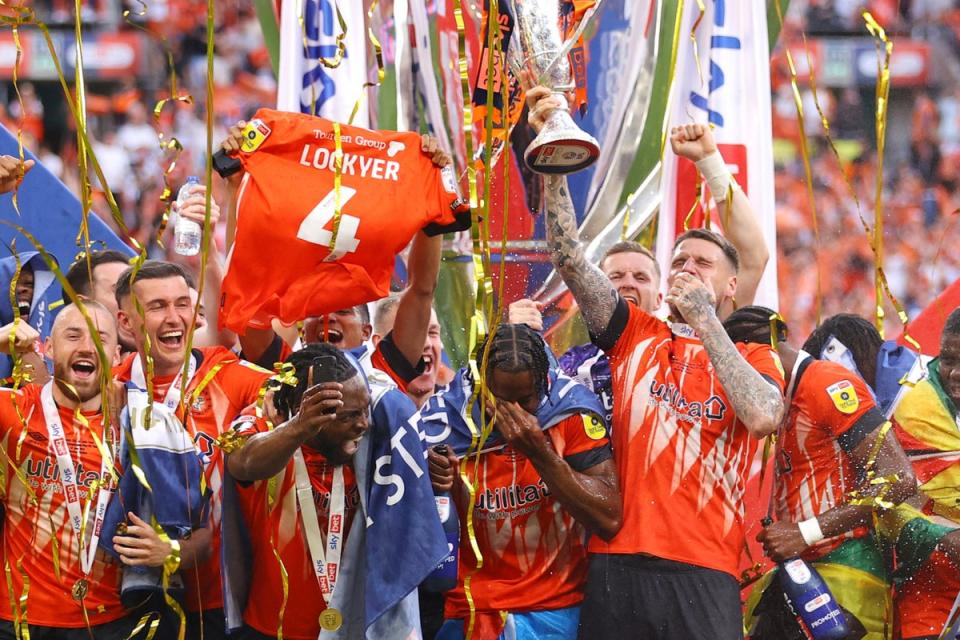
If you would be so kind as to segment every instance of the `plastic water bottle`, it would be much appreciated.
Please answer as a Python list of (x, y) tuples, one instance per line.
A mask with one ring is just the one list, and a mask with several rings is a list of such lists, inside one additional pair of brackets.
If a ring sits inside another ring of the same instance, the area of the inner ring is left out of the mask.
[(806, 634), (813, 640), (841, 640), (847, 637), (850, 632), (845, 613), (840, 607), (822, 578), (812, 566), (800, 558), (793, 558), (780, 564), (779, 578), (787, 602)]
[[(423, 586), (428, 592), (442, 593), (454, 588), (457, 584), (459, 552), (459, 517), (453, 499), (448, 491), (435, 495), (436, 505), (446, 537), (448, 550), (447, 556), (438, 564), (430, 575), (425, 579)], [(446, 455), (448, 450), (447, 445), (439, 445), (434, 449), (439, 454)]]
[[(174, 230), (174, 249), (177, 254), (188, 256), (196, 255), (201, 248), (202, 228), (199, 223), (178, 215)], [(180, 189), (177, 196), (178, 212), (182, 209), (186, 200), (190, 197), (192, 187), (199, 184), (198, 176), (190, 176)]]

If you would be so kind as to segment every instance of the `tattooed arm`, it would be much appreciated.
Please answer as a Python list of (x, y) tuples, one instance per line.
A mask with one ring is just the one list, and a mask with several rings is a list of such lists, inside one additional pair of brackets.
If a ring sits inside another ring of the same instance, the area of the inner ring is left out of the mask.
[(732, 404), (736, 414), (754, 437), (761, 438), (776, 431), (785, 411), (783, 396), (779, 389), (766, 380), (744, 359), (728, 336), (716, 314), (716, 300), (709, 281), (705, 283), (688, 273), (681, 273), (675, 279), (666, 300), (670, 305), (675, 305), (685, 321), (696, 331), (702, 341), (721, 384)]
[(595, 335), (601, 334), (609, 325), (618, 301), (618, 294), (610, 282), (600, 269), (586, 259), (583, 245), (580, 241), (574, 209), (565, 177), (551, 176), (546, 179), (546, 210), (545, 217), (547, 241), (553, 263), (576, 300), (588, 330)]

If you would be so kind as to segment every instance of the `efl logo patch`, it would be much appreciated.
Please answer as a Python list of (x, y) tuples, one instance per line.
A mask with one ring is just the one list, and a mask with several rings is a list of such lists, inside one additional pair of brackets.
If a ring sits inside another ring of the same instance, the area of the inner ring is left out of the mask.
[(857, 410), (859, 406), (859, 399), (852, 383), (848, 381), (840, 381), (828, 387), (827, 391), (836, 408), (842, 413), (847, 414), (851, 414)]
[(606, 436), (606, 429), (602, 421), (596, 416), (592, 414), (581, 416), (585, 432), (588, 437), (593, 440), (599, 440)]
[(243, 137), (243, 142), (241, 146), (242, 152), (251, 153), (258, 149), (271, 133), (271, 129), (259, 119), (254, 119), (247, 124), (242, 133)]

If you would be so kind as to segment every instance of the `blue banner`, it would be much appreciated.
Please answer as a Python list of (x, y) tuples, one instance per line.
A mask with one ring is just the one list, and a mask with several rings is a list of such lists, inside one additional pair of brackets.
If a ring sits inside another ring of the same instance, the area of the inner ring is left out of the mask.
[[(82, 217), (82, 209), (78, 198), (39, 162), (27, 173), (18, 191), (19, 217), (13, 206), (11, 194), (0, 195), (0, 226), (1, 258), (10, 256), (9, 246), (15, 241), (17, 252), (37, 250), (30, 241), (10, 225), (19, 225), (35, 237), (45, 250), (56, 258), (64, 272), (82, 249), (75, 244)], [(119, 250), (133, 256), (134, 252), (101, 220), (92, 211), (89, 216), (90, 237), (93, 248), (98, 249), (106, 248)], [(18, 147), (16, 135), (0, 125), (0, 154), (18, 156)], [(37, 160), (36, 156), (24, 149), (26, 158)], [(55, 282), (51, 286), (60, 291), (59, 283)]]

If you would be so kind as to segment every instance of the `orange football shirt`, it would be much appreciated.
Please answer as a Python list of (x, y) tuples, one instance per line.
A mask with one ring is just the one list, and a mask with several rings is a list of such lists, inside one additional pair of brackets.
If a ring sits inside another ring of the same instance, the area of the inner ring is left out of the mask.
[[(240, 503), (249, 532), (253, 552), (250, 588), (243, 617), (246, 624), (263, 634), (275, 636), (282, 621), (283, 636), (295, 640), (315, 640), (321, 632), (319, 616), (327, 608), (314, 570), (297, 503), (294, 465), (292, 458), (277, 479), (275, 501), (269, 502), (269, 480), (259, 481), (245, 486), (238, 483)], [(326, 536), (334, 466), (328, 464), (322, 455), (304, 445), (302, 449), (310, 478), (321, 532)], [(345, 503), (343, 537), (344, 544), (360, 499), (351, 465), (344, 465)], [(264, 420), (254, 418), (248, 410), (244, 418), (234, 423), (236, 432), (245, 437), (269, 430)], [(280, 567), (274, 549), (279, 555), (288, 578), (288, 591), (284, 615), (281, 621), (279, 613), (283, 600), (283, 586)]]
[[(550, 610), (569, 607), (582, 601), (586, 572), (586, 531), (553, 497), (531, 461), (510, 446), (497, 451), (481, 454), (478, 474), (471, 459), (462, 462), (468, 476), (476, 488), (476, 500), (473, 516), (475, 534), (483, 559), (483, 567), (472, 574), (471, 591), (478, 612)], [(584, 423), (592, 418), (576, 415), (568, 418), (545, 432), (555, 451), (577, 470), (583, 470), (610, 458), (609, 442), (605, 435), (599, 435)], [(462, 484), (455, 498), (461, 522), (460, 562), (457, 588), (448, 593), (445, 611), (446, 618), (465, 618), (470, 612), (462, 589), (466, 575), (477, 567), (477, 561), (467, 537), (467, 493)]]
[[(183, 570), (188, 610), (195, 611), (223, 608), (220, 563), (221, 540), (220, 536), (221, 490), (223, 475), (223, 452), (215, 443), (222, 433), (229, 430), (232, 422), (248, 406), (257, 402), (260, 389), (270, 374), (259, 367), (238, 359), (236, 355), (223, 347), (207, 347), (192, 350), (202, 358), (194, 375), (183, 396), (192, 399), (194, 391), (218, 366), (217, 371), (195, 400), (187, 405), (187, 418), (184, 425), (190, 432), (204, 465), (206, 482), (211, 492), (211, 514), (212, 538), (210, 556), (194, 568)], [(154, 399), (161, 402), (176, 376), (154, 377)], [(115, 371), (115, 376), (122, 381), (129, 381), (135, 354), (131, 354)]]
[[(665, 322), (620, 299), (612, 322), (602, 335), (593, 339), (609, 355), (614, 391), (614, 407), (612, 443), (624, 504), (623, 529), (609, 543), (593, 536), (589, 548), (593, 553), (644, 554), (722, 571), (736, 576), (744, 539), (743, 525), (745, 484), (758, 444), (738, 420), (705, 350), (690, 326)], [(781, 361), (769, 345), (737, 343), (736, 347), (750, 365), (782, 391), (784, 384)]]
[[(52, 450), (40, 398), (41, 385), (28, 385), (16, 393), (6, 389), (0, 390), (0, 445), (9, 460), (3, 462), (4, 507), (3, 538), (4, 561), (14, 591), (11, 595), (6, 579), (0, 581), (0, 619), (12, 620), (11, 599), (18, 600), (26, 593), (26, 619), (29, 624), (62, 628), (81, 628), (86, 626), (83, 608), (71, 595), (72, 586), (82, 577), (79, 542), (70, 523), (57, 460)], [(82, 508), (87, 506), (91, 485), (98, 481), (102, 459), (89, 430), (103, 438), (102, 416), (97, 412), (84, 412), (89, 428), (76, 421), (72, 410), (59, 408), (59, 414), (75, 468)], [(119, 598), (120, 564), (103, 551), (97, 550), (90, 573), (88, 593), (83, 601), (91, 626), (107, 623), (127, 615)], [(91, 535), (94, 508), (92, 504), (85, 535)], [(29, 589), (24, 590), (24, 580), (17, 566), (21, 564), (29, 580)], [(54, 554), (59, 545), (59, 576), (55, 571)], [(29, 490), (15, 472), (14, 468), (22, 469)], [(37, 497), (37, 505), (32, 502), (31, 492)]]
[[(786, 420), (780, 432), (777, 451), (776, 506), (779, 520), (789, 522), (798, 522), (815, 517), (847, 501), (847, 495), (857, 487), (857, 478), (848, 453), (868, 435), (885, 422), (865, 382), (838, 363), (808, 359), (798, 360), (788, 390), (789, 407)], [(824, 556), (846, 540), (867, 535), (868, 529), (859, 527), (841, 535), (822, 541), (805, 552), (804, 557), (811, 560)]]
[[(340, 125), (342, 158), (339, 189), (335, 184), (335, 145), (334, 122), (322, 118), (261, 108), (247, 129), (249, 136), (238, 156), (246, 172), (238, 194), (237, 232), (222, 287), (221, 325), (242, 333), (248, 325), (266, 327), (273, 316), (288, 324), (387, 296), (395, 257), (417, 232), (428, 226), (466, 228), (468, 207), (460, 200), (452, 167), (440, 169), (420, 149), (419, 134), (369, 130), (347, 125)], [(336, 207), (341, 211), (335, 244), (331, 252)]]

